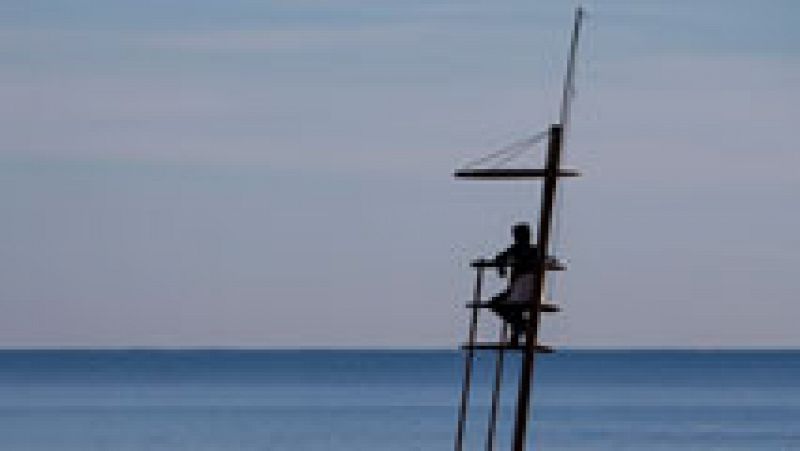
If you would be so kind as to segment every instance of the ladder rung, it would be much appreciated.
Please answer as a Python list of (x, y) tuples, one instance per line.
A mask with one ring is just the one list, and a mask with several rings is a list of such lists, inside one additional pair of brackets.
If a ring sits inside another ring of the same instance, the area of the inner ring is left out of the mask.
[[(533, 307), (529, 304), (517, 303), (504, 303), (482, 302), (470, 302), (466, 304), (466, 308), (497, 308), (509, 310), (529, 310)], [(561, 308), (557, 304), (547, 303), (541, 303), (541, 312), (552, 313), (560, 312)]]
[[(512, 345), (509, 343), (487, 342), (483, 342), (479, 343), (474, 343), (473, 345), (465, 344), (461, 346), (461, 349), (486, 350), (505, 350), (522, 351), (526, 350), (526, 346), (523, 342), (517, 345)], [(541, 345), (536, 345), (535, 350), (536, 353), (540, 353), (547, 354), (555, 352), (552, 347)]]
[[(466, 169), (458, 170), (453, 174), (457, 178), (491, 180), (535, 179), (538, 178), (543, 178), (548, 175), (546, 170), (541, 168), (489, 168), (485, 169)], [(557, 174), (558, 177), (576, 177), (581, 174), (573, 169), (560, 169)]]
[[(546, 265), (546, 269), (549, 271), (563, 271), (567, 269), (565, 263), (561, 261), (554, 257), (548, 257)], [(474, 268), (497, 268), (501, 266), (497, 264), (494, 260), (484, 259), (476, 259), (471, 262), (470, 266)], [(501, 265), (507, 267), (511, 265), (509, 265)]]

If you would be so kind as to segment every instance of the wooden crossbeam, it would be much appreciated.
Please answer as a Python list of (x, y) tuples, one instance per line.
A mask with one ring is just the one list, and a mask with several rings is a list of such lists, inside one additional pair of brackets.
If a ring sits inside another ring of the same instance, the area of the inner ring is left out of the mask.
[[(487, 168), (483, 169), (466, 169), (458, 170), (453, 174), (457, 178), (491, 180), (504, 180), (535, 179), (544, 178), (549, 175), (546, 170), (541, 168)], [(580, 176), (579, 171), (572, 169), (561, 169), (556, 172), (557, 177), (575, 177)]]
[[(511, 267), (511, 264), (500, 265), (495, 260), (485, 259), (475, 259), (469, 265), (474, 268), (497, 268), (502, 266)], [(545, 266), (547, 271), (563, 271), (567, 269), (566, 264), (555, 257), (549, 256), (547, 259)]]
[[(522, 343), (514, 345), (509, 343), (487, 342), (479, 342), (472, 345), (466, 344), (461, 346), (462, 349), (471, 350), (501, 350), (522, 351), (526, 351), (526, 344)], [(549, 354), (555, 352), (551, 347), (543, 345), (535, 345), (535, 353)]]
[[(466, 304), (466, 308), (494, 308), (508, 310), (530, 310), (534, 307), (526, 303), (504, 303), (482, 302), (470, 302)], [(546, 313), (553, 313), (560, 312), (561, 310), (560, 306), (550, 303), (542, 303), (540, 311)]]

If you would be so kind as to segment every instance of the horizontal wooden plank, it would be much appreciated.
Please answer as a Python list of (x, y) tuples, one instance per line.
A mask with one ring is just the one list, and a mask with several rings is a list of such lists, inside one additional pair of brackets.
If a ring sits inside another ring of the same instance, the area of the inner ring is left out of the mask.
[[(482, 342), (480, 343), (474, 343), (473, 345), (465, 344), (461, 346), (462, 349), (485, 350), (501, 350), (522, 351), (526, 350), (526, 346), (523, 342), (516, 345), (512, 345), (509, 343), (487, 342)], [(536, 353), (549, 354), (554, 352), (553, 348), (542, 345), (536, 345), (535, 350)]]
[[(497, 308), (513, 310), (529, 310), (533, 307), (529, 304), (517, 303), (504, 303), (480, 302), (471, 302), (466, 304), (466, 308)], [(561, 310), (560, 306), (550, 303), (543, 303), (541, 306), (541, 312), (552, 313), (560, 312)]]
[[(485, 169), (464, 169), (458, 170), (453, 174), (457, 178), (471, 179), (494, 180), (532, 179), (543, 178), (547, 175), (547, 170), (540, 168), (489, 168)], [(573, 169), (561, 169), (557, 174), (558, 177), (576, 177), (581, 175), (578, 171)]]
[[(476, 259), (471, 262), (470, 266), (474, 268), (497, 268), (503, 266), (509, 267), (512, 266), (508, 264), (504, 265), (500, 265), (495, 261), (491, 259)], [(546, 268), (549, 271), (563, 271), (567, 269), (565, 263), (556, 258), (551, 256), (552, 257), (548, 257)]]

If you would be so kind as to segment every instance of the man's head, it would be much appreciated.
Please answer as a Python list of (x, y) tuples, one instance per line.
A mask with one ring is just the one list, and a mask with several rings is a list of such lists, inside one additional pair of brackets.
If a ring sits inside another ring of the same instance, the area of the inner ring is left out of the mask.
[(514, 240), (515, 244), (526, 245), (530, 245), (530, 228), (528, 224), (524, 222), (516, 223), (512, 228), (512, 233)]

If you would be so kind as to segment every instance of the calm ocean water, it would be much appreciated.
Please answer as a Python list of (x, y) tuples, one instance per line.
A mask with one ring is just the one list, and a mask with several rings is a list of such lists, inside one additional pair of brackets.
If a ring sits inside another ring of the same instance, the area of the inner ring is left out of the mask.
[[(0, 450), (451, 450), (460, 382), (461, 358), (457, 352), (441, 351), (0, 351)], [(541, 357), (537, 368), (535, 421), (531, 449), (568, 450), (800, 450), (800, 352), (569, 351)], [(479, 362), (470, 433), (472, 449), (481, 449), (489, 395), (488, 384), (492, 362), (486, 357)], [(509, 436), (513, 392), (508, 391), (500, 436)], [(517, 363), (510, 362), (506, 386), (512, 389)], [(508, 449), (505, 439), (498, 449)]]

